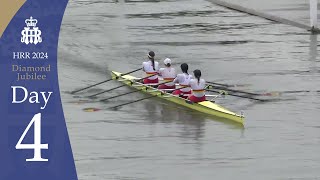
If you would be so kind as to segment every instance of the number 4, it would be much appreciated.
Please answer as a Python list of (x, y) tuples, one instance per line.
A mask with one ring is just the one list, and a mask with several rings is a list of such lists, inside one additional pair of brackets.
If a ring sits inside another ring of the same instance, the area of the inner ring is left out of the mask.
[[(26, 161), (48, 161), (48, 159), (43, 159), (41, 156), (41, 149), (48, 149), (48, 144), (41, 144), (41, 113), (37, 113), (39, 114), (35, 114), (34, 116), (24, 131), (22, 135), (17, 143), (15, 147), (17, 149), (34, 149), (34, 157), (31, 159), (26, 159)], [(33, 123), (34, 125), (34, 144), (21, 144), (25, 136), (32, 125)]]

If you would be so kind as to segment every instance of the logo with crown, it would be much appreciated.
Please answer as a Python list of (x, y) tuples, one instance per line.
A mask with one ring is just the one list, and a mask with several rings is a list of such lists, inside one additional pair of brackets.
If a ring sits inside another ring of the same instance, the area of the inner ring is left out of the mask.
[(31, 19), (26, 19), (25, 22), (27, 26), (26, 28), (25, 26), (23, 31), (22, 29), (21, 35), (22, 33), (21, 42), (27, 44), (35, 44), (35, 45), (42, 42), (41, 31), (38, 27), (36, 27), (38, 20), (37, 19), (33, 19), (32, 15), (30, 18)]

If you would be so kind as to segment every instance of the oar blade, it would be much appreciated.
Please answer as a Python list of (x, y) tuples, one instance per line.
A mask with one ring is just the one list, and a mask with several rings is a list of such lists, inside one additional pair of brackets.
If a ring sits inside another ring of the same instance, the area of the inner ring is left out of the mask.
[(94, 112), (99, 111), (102, 109), (91, 107), (87, 108), (83, 108), (82, 110), (85, 112)]

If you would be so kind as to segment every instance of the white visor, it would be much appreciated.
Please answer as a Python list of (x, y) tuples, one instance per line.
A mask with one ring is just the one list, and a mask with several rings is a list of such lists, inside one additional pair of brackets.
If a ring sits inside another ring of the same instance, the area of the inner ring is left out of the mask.
[(164, 63), (165, 65), (170, 64), (171, 64), (171, 60), (168, 58), (167, 57), (164, 61)]

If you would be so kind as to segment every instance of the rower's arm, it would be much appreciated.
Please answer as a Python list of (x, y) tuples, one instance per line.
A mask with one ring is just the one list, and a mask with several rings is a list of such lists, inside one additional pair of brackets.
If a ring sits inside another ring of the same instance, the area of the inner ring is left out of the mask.
[(162, 68), (161, 67), (158, 71), (158, 75), (161, 76), (162, 76), (162, 73), (164, 69)]
[(173, 80), (173, 83), (179, 83), (178, 76)]
[(145, 63), (143, 61), (142, 66), (142, 71), (146, 72), (145, 71), (144, 66)]

